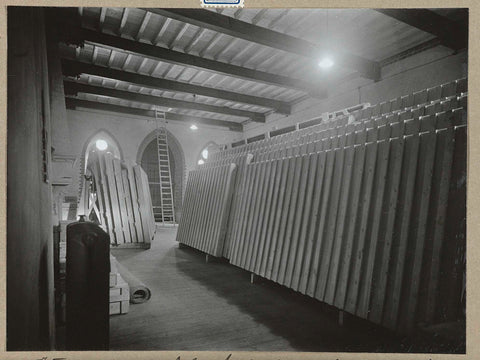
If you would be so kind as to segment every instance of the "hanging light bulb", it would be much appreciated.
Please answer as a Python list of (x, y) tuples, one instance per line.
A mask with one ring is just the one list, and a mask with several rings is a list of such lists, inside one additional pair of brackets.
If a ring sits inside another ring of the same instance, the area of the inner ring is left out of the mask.
[(194, 124), (193, 123), (190, 127), (190, 129), (194, 131), (198, 129), (198, 127)]
[(199, 159), (201, 160), (198, 160), (198, 165), (203, 165), (204, 164), (204, 160), (203, 159)]
[(105, 140), (101, 139), (98, 139), (95, 144), (96, 144), (96, 148), (101, 151), (103, 151), (107, 149), (108, 148), (108, 144)]
[(334, 61), (330, 58), (328, 57), (324, 57), (318, 64), (322, 69), (326, 69), (330, 68), (334, 65)]

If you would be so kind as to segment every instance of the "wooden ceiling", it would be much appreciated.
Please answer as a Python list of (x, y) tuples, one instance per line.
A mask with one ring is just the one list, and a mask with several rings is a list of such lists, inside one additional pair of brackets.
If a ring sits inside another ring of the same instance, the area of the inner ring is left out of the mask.
[[(381, 66), (415, 50), (442, 45), (457, 51), (466, 47), (468, 13), (460, 9), (408, 10), (338, 9), (225, 9), (218, 10), (180, 9), (97, 8), (77, 8), (81, 24), (78, 35), (85, 42), (83, 47), (61, 44), (61, 50), (68, 108), (83, 107), (149, 116), (154, 114), (154, 109), (167, 112), (167, 118), (178, 121), (187, 121), (227, 127), (232, 130), (242, 131), (242, 124), (249, 121), (264, 122), (267, 115), (273, 112), (290, 114), (292, 105), (308, 97), (321, 98), (328, 96), (328, 89), (342, 82), (361, 77), (375, 81), (381, 80)], [(336, 65), (323, 71), (317, 64), (324, 55), (333, 56)]]

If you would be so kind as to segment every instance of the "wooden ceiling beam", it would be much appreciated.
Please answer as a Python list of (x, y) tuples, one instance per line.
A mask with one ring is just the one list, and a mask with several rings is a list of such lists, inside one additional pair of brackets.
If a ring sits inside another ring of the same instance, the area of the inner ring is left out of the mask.
[(166, 107), (189, 109), (190, 110), (197, 110), (233, 116), (248, 118), (256, 122), (265, 122), (265, 115), (261, 113), (247, 111), (224, 107), (210, 105), (202, 103), (180, 100), (149, 95), (116, 89), (90, 85), (76, 82), (68, 80), (64, 80), (64, 86), (65, 94), (71, 95), (75, 95), (78, 93), (86, 93), (115, 98), (142, 103)]
[(126, 39), (118, 36), (113, 36), (100, 32), (82, 28), (78, 30), (76, 36), (88, 42), (105, 47), (123, 51), (150, 58), (159, 61), (171, 63), (194, 68), (201, 70), (206, 70), (255, 82), (260, 82), (285, 88), (290, 88), (306, 92), (315, 97), (326, 98), (327, 94), (325, 84), (318, 84), (298, 79), (256, 70), (226, 63), (208, 59), (148, 44)]
[[(144, 8), (144, 10), (163, 16), (229, 35), (235, 37), (306, 57), (318, 62), (322, 57), (324, 50), (317, 45), (306, 40), (275, 31), (227, 16), (201, 9), (149, 8)], [(336, 64), (340, 66), (352, 69), (360, 73), (363, 77), (374, 80), (380, 80), (380, 66), (378, 62), (367, 59), (348, 52), (332, 49)]]
[(464, 20), (459, 22), (453, 21), (430, 10), (426, 9), (374, 9), (378, 12), (383, 14), (428, 33), (432, 34), (440, 40), (441, 44), (456, 51), (466, 48), (468, 45), (468, 20)]
[(69, 76), (77, 76), (81, 74), (95, 75), (96, 76), (128, 82), (136, 85), (156, 89), (160, 89), (199, 95), (241, 103), (250, 104), (273, 109), (280, 113), (288, 115), (291, 114), (291, 107), (288, 103), (271, 99), (222, 90), (185, 83), (138, 74), (85, 63), (66, 59), (62, 59), (62, 67), (64, 75)]
[[(84, 100), (67, 97), (65, 99), (67, 109), (75, 109), (79, 107), (96, 110), (107, 111), (125, 114), (155, 118), (155, 114), (154, 110), (149, 110), (120, 105), (108, 104), (94, 101)], [(222, 127), (225, 127), (232, 131), (241, 132), (243, 131), (243, 127), (241, 123), (207, 118), (184, 115), (170, 112), (165, 112), (166, 119), (169, 120), (200, 124)]]

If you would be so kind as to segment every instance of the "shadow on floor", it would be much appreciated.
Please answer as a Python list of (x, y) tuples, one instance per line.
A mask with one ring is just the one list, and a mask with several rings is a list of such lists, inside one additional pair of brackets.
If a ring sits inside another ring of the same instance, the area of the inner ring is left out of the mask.
[(224, 299), (244, 313), (253, 318), (255, 322), (267, 327), (274, 334), (287, 340), (293, 348), (299, 351), (346, 352), (406, 352), (429, 353), (466, 353), (464, 340), (449, 341), (429, 334), (416, 334), (415, 337), (403, 338), (385, 329), (346, 313), (343, 327), (338, 324), (338, 310), (321, 302), (265, 279), (257, 278), (256, 284), (251, 284), (249, 273), (224, 261), (205, 262), (205, 254), (188, 247), (182, 249), (174, 248), (169, 250), (172, 256), (189, 258), (189, 262), (179, 262), (175, 265), (181, 272)]

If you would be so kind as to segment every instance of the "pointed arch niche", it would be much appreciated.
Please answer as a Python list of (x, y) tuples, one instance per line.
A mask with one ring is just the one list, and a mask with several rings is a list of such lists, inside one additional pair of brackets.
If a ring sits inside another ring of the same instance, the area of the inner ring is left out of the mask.
[[(175, 216), (177, 223), (181, 217), (183, 196), (185, 187), (186, 170), (185, 157), (181, 144), (171, 132), (167, 130), (167, 138), (169, 150), (170, 165), (170, 169), (172, 177), (172, 181), (174, 201)], [(150, 185), (150, 191), (152, 199), (152, 203), (155, 211), (155, 206), (160, 206), (160, 193), (154, 183), (158, 181), (158, 161), (156, 137), (156, 131), (154, 130), (146, 136), (140, 145), (137, 154), (136, 162), (141, 165), (148, 177)]]

